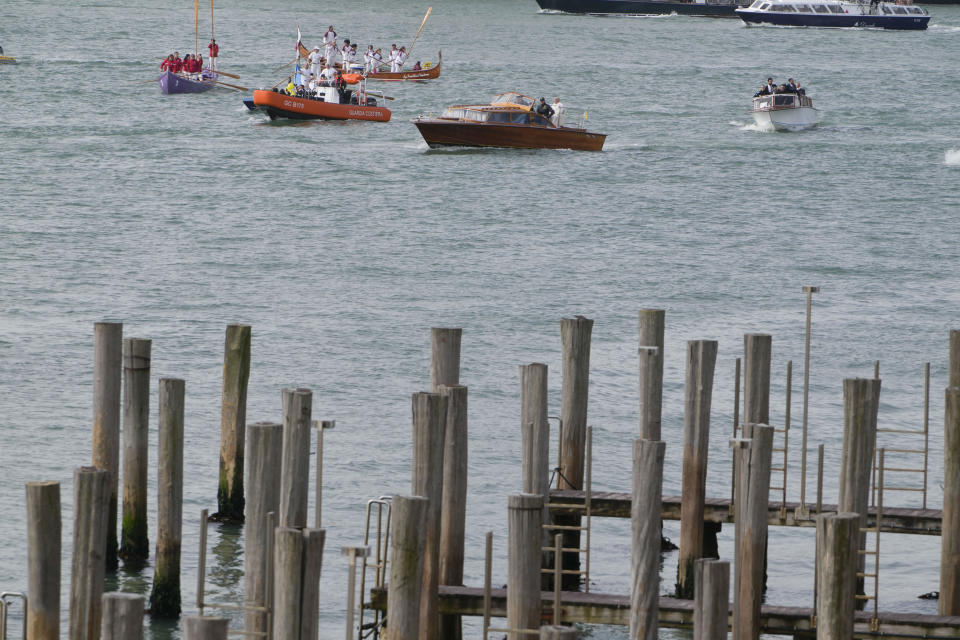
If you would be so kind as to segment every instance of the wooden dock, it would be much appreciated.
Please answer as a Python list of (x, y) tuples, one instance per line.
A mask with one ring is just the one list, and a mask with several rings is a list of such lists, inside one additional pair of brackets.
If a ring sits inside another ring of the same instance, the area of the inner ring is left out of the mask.
[[(889, 639), (916, 640), (920, 638), (960, 639), (960, 616), (941, 616), (880, 611), (876, 629), (872, 628), (872, 612), (855, 612), (854, 637), (874, 640), (881, 636)], [(629, 595), (619, 595), (563, 591), (562, 596), (562, 614), (564, 622), (629, 626), (630, 600)], [(812, 608), (765, 605), (761, 608), (761, 632), (767, 634), (780, 635), (815, 636), (816, 630), (812, 624)], [(441, 585), (439, 589), (439, 613), (472, 616), (483, 616), (483, 589), (479, 588)], [(659, 600), (659, 627), (693, 629), (694, 601), (661, 596)], [(491, 589), (491, 616), (506, 617), (506, 589)], [(387, 591), (385, 587), (370, 590), (371, 601), (365, 607), (382, 611), (386, 609)], [(544, 591), (541, 595), (543, 622), (547, 625), (552, 619), (553, 593)]]
[[(882, 516), (882, 532), (939, 536), (941, 532), (942, 510), (897, 508), (884, 506)], [(591, 495), (591, 516), (598, 517), (630, 518), (630, 493), (593, 491)], [(794, 514), (800, 502), (787, 502), (783, 511), (781, 502), (770, 502), (768, 509), (768, 525), (775, 526), (815, 527), (816, 505), (807, 503), (811, 519), (797, 519)], [(704, 521), (733, 524), (733, 517), (730, 498), (705, 498)], [(568, 504), (582, 514), (585, 492), (570, 490), (551, 490), (550, 502), (554, 511), (559, 510), (556, 505)], [(662, 518), (666, 520), (681, 520), (681, 496), (662, 496)], [(876, 509), (872, 507), (868, 510), (868, 526), (875, 526)], [(837, 511), (837, 504), (823, 504), (821, 510), (825, 513)]]

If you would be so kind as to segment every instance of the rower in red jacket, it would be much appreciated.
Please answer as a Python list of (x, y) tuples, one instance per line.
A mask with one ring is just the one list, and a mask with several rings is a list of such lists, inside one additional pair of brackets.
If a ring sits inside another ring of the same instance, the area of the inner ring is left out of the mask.
[(212, 37), (208, 47), (209, 53), (208, 57), (210, 61), (209, 65), (211, 70), (216, 70), (217, 66), (217, 59), (219, 51), (219, 47), (216, 42)]
[(174, 66), (173, 61), (173, 54), (169, 54), (162, 62), (160, 67), (162, 71), (172, 71)]
[(171, 70), (175, 73), (179, 73), (182, 72), (184, 64), (182, 60), (179, 55), (179, 52), (175, 52)]

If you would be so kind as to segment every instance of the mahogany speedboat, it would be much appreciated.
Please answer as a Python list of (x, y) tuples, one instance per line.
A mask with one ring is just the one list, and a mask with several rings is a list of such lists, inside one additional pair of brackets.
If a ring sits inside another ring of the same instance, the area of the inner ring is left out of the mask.
[(601, 151), (607, 134), (590, 132), (581, 127), (564, 126), (558, 117), (554, 121), (534, 112), (535, 99), (516, 92), (506, 92), (495, 96), (489, 105), (456, 105), (446, 108), (438, 118), (420, 116), (412, 121), (431, 148), (451, 146), (525, 148), (538, 149), (563, 149)]

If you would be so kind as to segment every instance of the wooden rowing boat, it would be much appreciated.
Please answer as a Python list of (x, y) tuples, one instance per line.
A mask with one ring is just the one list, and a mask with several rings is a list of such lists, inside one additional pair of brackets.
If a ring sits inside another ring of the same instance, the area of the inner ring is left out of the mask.
[(442, 51), (438, 53), (438, 61), (436, 65), (428, 68), (415, 71), (387, 72), (379, 72), (375, 74), (368, 74), (367, 80), (390, 81), (422, 81), (434, 79), (440, 76), (442, 64)]
[(185, 75), (178, 74), (168, 71), (163, 71), (157, 80), (162, 94), (201, 93), (207, 91), (216, 86), (216, 75), (207, 75), (206, 71), (200, 79), (192, 78)]
[(364, 105), (330, 102), (310, 97), (295, 97), (279, 91), (260, 89), (253, 92), (253, 104), (260, 110), (265, 112), (271, 120), (279, 118), (300, 119), (361, 120), (385, 122), (390, 121), (391, 111), (387, 108), (368, 103)]

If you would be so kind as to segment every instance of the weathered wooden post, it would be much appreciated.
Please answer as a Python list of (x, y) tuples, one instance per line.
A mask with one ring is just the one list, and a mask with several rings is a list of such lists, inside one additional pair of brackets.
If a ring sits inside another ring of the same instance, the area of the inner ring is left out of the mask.
[[(439, 562), (439, 585), (463, 585), (463, 580), (468, 464), (468, 387), (459, 385), (453, 386), (440, 385), (438, 393), (447, 398), (447, 412), (445, 424), (442, 489), (442, 500), (440, 514)], [(462, 636), (460, 617), (447, 615), (440, 618), (439, 637), (445, 640), (459, 640)]]
[(577, 640), (579, 637), (576, 627), (571, 627), (556, 625), (540, 626), (540, 640)]
[(726, 640), (728, 627), (730, 567), (729, 562), (706, 558), (696, 560), (695, 575), (694, 623), (694, 640)]
[(718, 344), (716, 340), (688, 341), (687, 348), (682, 475), (681, 532), (676, 593), (677, 597), (691, 599), (694, 595), (694, 562), (703, 555), (704, 537), (704, 511), (709, 443), (709, 431), (713, 381)]
[(439, 391), (439, 386), (455, 386), (460, 384), (459, 374), (460, 370), (460, 360), (462, 328), (431, 328), (430, 390), (435, 393)]
[(228, 634), (228, 618), (204, 616), (188, 616), (183, 618), (184, 640), (227, 640)]
[(335, 420), (323, 420), (315, 422), (317, 436), (316, 451), (316, 464), (315, 515), (315, 528), (322, 528), (322, 499), (323, 477), (324, 441), (324, 431), (335, 428)]
[(633, 475), (631, 509), (632, 542), (631, 547), (631, 581), (630, 640), (655, 640), (658, 636), (659, 600), (660, 536), (663, 464), (665, 455), (665, 442), (635, 439), (633, 443)]
[(303, 546), (303, 557), (301, 561), (302, 580), (301, 595), (301, 609), (300, 640), (317, 640), (319, 627), (320, 582), (322, 570), (322, 563), (326, 531), (322, 529), (304, 528), (302, 534), (304, 539)]
[(109, 472), (91, 467), (81, 467), (74, 471), (74, 520), (70, 599), (69, 636), (70, 640), (100, 640), (102, 605), (101, 598), (104, 591), (106, 534), (108, 513), (109, 487)]
[(227, 326), (225, 339), (222, 390), (220, 457), (217, 518), (222, 521), (240, 523), (244, 521), (244, 442), (246, 415), (247, 389), (250, 369), (251, 347), (251, 327), (247, 325), (232, 324)]
[(61, 514), (60, 485), (56, 482), (28, 482), (26, 487), (27, 531), (27, 560), (29, 605), (27, 609), (27, 635), (30, 640), (59, 640), (60, 618), (61, 556)]
[(103, 594), (102, 601), (102, 610), (101, 640), (141, 640), (143, 635), (144, 597), (138, 594), (113, 592)]
[[(267, 585), (269, 578), (267, 571), (268, 540), (272, 533), (267, 526), (266, 515), (279, 512), (280, 494), (280, 479), (277, 470), (281, 468), (282, 452), (282, 425), (278, 423), (259, 422), (246, 427), (245, 442), (246, 447), (245, 466), (245, 549), (244, 553), (245, 599), (247, 603), (263, 606), (267, 603)], [(267, 632), (267, 616), (264, 612), (248, 611), (245, 615), (245, 630), (253, 632)]]
[(770, 379), (772, 344), (772, 336), (768, 334), (744, 334), (744, 400), (743, 423), (768, 424), (770, 419), (769, 407), (770, 403)]
[(448, 398), (439, 394), (422, 392), (413, 394), (412, 401), (413, 431), (413, 457), (412, 494), (428, 498), (422, 580), (422, 596), (420, 602), (420, 633), (424, 640), (438, 640), (439, 621), (438, 612), (440, 513), (442, 503), (445, 435), (448, 404)]
[(273, 637), (279, 640), (299, 640), (302, 620), (302, 580), (304, 548), (305, 539), (300, 529), (287, 527), (277, 527), (275, 531), (274, 568)]
[(151, 341), (146, 339), (127, 338), (123, 342), (124, 389), (123, 424), (123, 512), (119, 556), (131, 567), (143, 566), (149, 556), (147, 500), (149, 397), (151, 350)]
[(92, 466), (111, 472), (108, 524), (105, 561), (107, 570), (115, 570), (118, 565), (117, 549), (118, 545), (117, 534), (118, 497), (120, 462), (120, 437), (122, 374), (123, 369), (122, 356), (122, 323), (98, 322), (94, 325), (93, 434)]
[(521, 630), (539, 629), (541, 605), (540, 578), (543, 496), (523, 493), (508, 495), (508, 534), (509, 538), (507, 598), (507, 623), (510, 640), (523, 640), (526, 636)]
[[(844, 412), (844, 426), (839, 488), (838, 511), (843, 512), (852, 512), (860, 514), (860, 528), (866, 528), (875, 448), (877, 421), (881, 387), (881, 379), (856, 378), (843, 380)], [(865, 534), (857, 533), (858, 549), (865, 549)], [(865, 558), (861, 555), (857, 564), (859, 572), (864, 572)], [(863, 577), (857, 580), (857, 593), (863, 593)]]
[(638, 312), (638, 346), (639, 360), (640, 436), (645, 439), (657, 441), (661, 439), (662, 386), (665, 318), (665, 311), (660, 309), (645, 309)]
[[(585, 449), (589, 387), (589, 368), (590, 350), (593, 321), (582, 316), (561, 319), (562, 363), (562, 382), (561, 417), (562, 427), (560, 435), (561, 459), (561, 475), (560, 489), (584, 490)], [(578, 571), (580, 567), (580, 556), (576, 553), (562, 553), (562, 564), (563, 570)], [(564, 548), (580, 548), (580, 530), (565, 530), (564, 535)], [(580, 582), (579, 575), (571, 573), (563, 576), (562, 581), (564, 589), (578, 589)], [(581, 521), (579, 515), (556, 517), (557, 525), (578, 527)]]
[(154, 580), (150, 598), (150, 612), (152, 617), (178, 617), (181, 611), (180, 564), (182, 532), (183, 477), (184, 409), (185, 382), (181, 379), (161, 378), (159, 385), (159, 409), (158, 428), (159, 436), (158, 469), (158, 499), (157, 536)]
[(854, 635), (854, 620), (856, 596), (857, 551), (861, 518), (858, 513), (843, 512), (835, 514), (820, 515), (817, 519), (816, 544), (817, 588), (817, 640), (850, 640)]
[[(549, 449), (549, 439), (550, 427), (548, 419), (548, 366), (542, 363), (533, 363), (520, 366), (521, 402), (522, 468), (522, 492), (549, 497), (549, 476), (550, 472)], [(553, 568), (553, 552), (543, 552), (541, 558), (542, 568)], [(542, 533), (541, 547), (551, 547), (551, 531), (545, 528)], [(541, 587), (546, 590), (552, 589), (552, 576), (544, 573), (541, 578)], [(545, 498), (542, 519), (543, 524), (550, 523), (549, 509)]]
[[(941, 616), (960, 616), (960, 387), (952, 387), (945, 390), (943, 511), (942, 515), (940, 589), (938, 609)], [(954, 334), (959, 332), (951, 332), (951, 347)]]
[(743, 436), (750, 439), (750, 448), (742, 449), (738, 468), (738, 482), (736, 504), (736, 560), (737, 564), (734, 611), (734, 640), (758, 640), (760, 631), (760, 610), (763, 594), (764, 565), (767, 535), (767, 514), (769, 503), (769, 488), (773, 433), (773, 426), (748, 423), (743, 425)]
[(393, 496), (391, 503), (390, 559), (387, 609), (391, 618), (386, 630), (385, 640), (420, 640), (420, 615), (421, 591), (424, 564), (423, 555), (426, 542), (426, 526), (428, 498), (416, 496)]
[(307, 526), (310, 441), (311, 426), (312, 392), (308, 389), (296, 389), (288, 388), (283, 390), (283, 429), (280, 502), (278, 528), (302, 528)]

